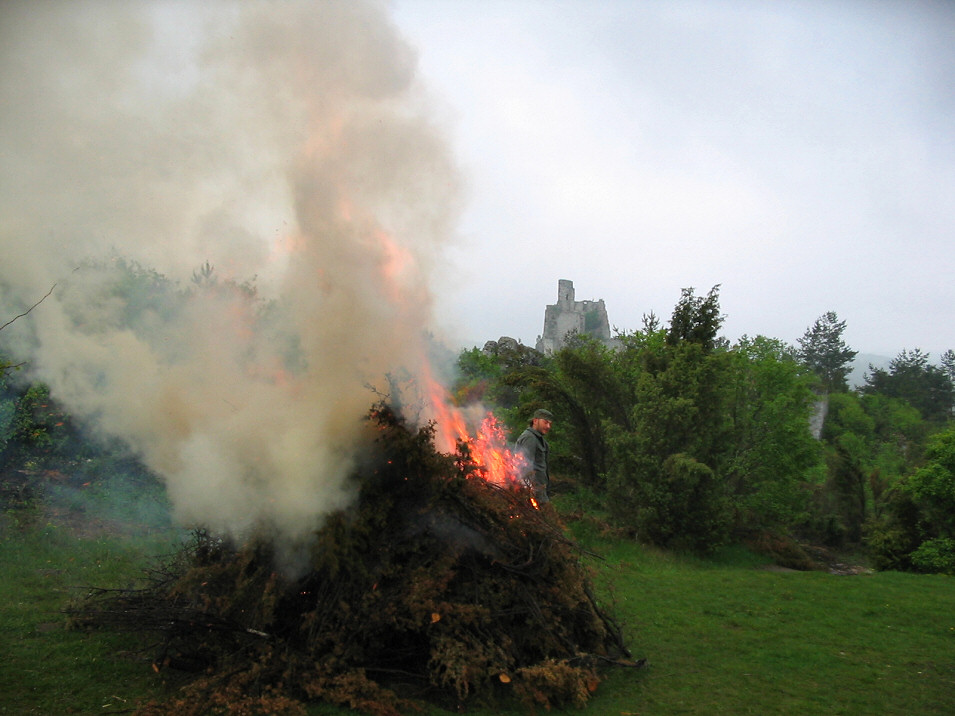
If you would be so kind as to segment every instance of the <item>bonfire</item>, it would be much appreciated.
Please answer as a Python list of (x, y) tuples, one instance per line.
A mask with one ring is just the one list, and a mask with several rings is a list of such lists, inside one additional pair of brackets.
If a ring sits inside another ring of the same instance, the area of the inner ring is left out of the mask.
[(181, 553), (148, 571), (144, 584), (136, 589), (95, 590), (70, 610), (76, 625), (119, 629), (149, 635), (151, 663), (156, 672), (188, 674), (186, 685), (166, 699), (139, 706), (140, 714), (305, 713), (305, 702), (322, 700), (380, 716), (403, 714), (425, 701), (456, 709), (467, 703), (500, 704), (517, 701), (546, 708), (585, 704), (599, 685), (603, 665), (640, 665), (632, 660), (617, 623), (595, 597), (580, 549), (567, 535), (551, 505), (537, 505), (519, 481), (486, 478), (492, 471), (473, 456), (480, 443), (461, 440), (453, 454), (435, 450), (433, 425), (414, 430), (386, 406), (376, 406), (368, 418), (377, 429), (376, 453), (357, 473), (358, 504), (327, 519), (308, 551), (306, 568), (293, 578), (278, 567), (274, 547), (266, 535), (238, 545), (199, 530)]

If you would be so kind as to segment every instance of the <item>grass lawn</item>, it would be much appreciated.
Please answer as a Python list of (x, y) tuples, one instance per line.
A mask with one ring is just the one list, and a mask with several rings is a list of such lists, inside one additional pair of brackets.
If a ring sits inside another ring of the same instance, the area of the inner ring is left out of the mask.
[(31, 527), (24, 531), (6, 529), (0, 533), (0, 646), (0, 714), (103, 714), (127, 711), (141, 698), (159, 692), (162, 685), (145, 660), (132, 652), (137, 645), (124, 635), (68, 630), (62, 609), (87, 586), (128, 586), (142, 571), (145, 553), (157, 555), (171, 550), (174, 539), (170, 533), (148, 537), (91, 536), (79, 537), (67, 527), (50, 524)]
[[(585, 713), (620, 716), (670, 714), (955, 714), (955, 580), (949, 577), (886, 573), (851, 576), (769, 570), (759, 559), (744, 551), (731, 551), (707, 561), (673, 555), (629, 543), (591, 537), (584, 540), (604, 558), (596, 561), (599, 590), (624, 624), (635, 657), (647, 657), (648, 667), (610, 670)], [(0, 714), (101, 714), (129, 712), (137, 701), (162, 693), (163, 684), (128, 636), (66, 630), (62, 609), (85, 586), (126, 586), (141, 571), (146, 556), (170, 552), (176, 537), (170, 532), (134, 537), (82, 534), (61, 525), (40, 524), (24, 527), (6, 525), (0, 533), (0, 649)], [(343, 715), (348, 710), (316, 705), (311, 714)], [(475, 709), (474, 716), (525, 712)], [(452, 713), (433, 708), (424, 713), (437, 716)]]
[(626, 544), (607, 545), (603, 576), (613, 581), (619, 614), (627, 621), (635, 650), (649, 659), (650, 667), (637, 675), (620, 671), (610, 674), (593, 706), (600, 714), (955, 714), (955, 581), (948, 577), (887, 573), (843, 577), (820, 572), (779, 572), (757, 567), (738, 557), (730, 562), (688, 560)]

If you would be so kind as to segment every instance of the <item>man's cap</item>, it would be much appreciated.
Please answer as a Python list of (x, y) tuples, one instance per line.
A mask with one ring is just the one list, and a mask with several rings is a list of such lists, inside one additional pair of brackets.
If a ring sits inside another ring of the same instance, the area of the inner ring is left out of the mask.
[(549, 411), (545, 409), (537, 409), (533, 414), (533, 419), (545, 419), (549, 421), (554, 421), (554, 415)]

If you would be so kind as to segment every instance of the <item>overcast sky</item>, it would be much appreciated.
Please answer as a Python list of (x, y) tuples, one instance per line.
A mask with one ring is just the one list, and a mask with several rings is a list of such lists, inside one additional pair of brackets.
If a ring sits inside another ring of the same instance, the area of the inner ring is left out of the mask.
[(460, 322), (459, 342), (470, 347), (507, 334), (531, 346), (542, 331), (544, 306), (556, 302), (558, 278), (573, 280), (578, 300), (604, 298), (613, 327), (634, 331), (651, 310), (666, 322), (684, 287), (693, 287), (700, 296), (719, 283), (726, 337), (763, 334), (794, 343), (818, 317), (830, 309), (848, 323), (844, 339), (857, 351), (894, 356), (903, 348), (921, 348), (934, 356), (955, 345), (955, 141), (955, 2), (675, 2), (483, 0), (395, 0), (392, 18), (418, 53), (421, 78), (431, 90), (468, 183), (467, 206), (438, 296), (442, 320)]

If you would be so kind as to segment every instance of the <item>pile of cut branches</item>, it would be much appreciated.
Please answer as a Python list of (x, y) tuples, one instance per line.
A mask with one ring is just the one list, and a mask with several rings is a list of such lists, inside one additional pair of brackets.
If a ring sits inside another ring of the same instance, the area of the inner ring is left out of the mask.
[(525, 490), (502, 489), (480, 479), (464, 448), (455, 456), (435, 452), (432, 429), (410, 430), (391, 410), (379, 407), (370, 413), (378, 428), (377, 457), (361, 477), (358, 505), (331, 517), (317, 535), (304, 576), (288, 578), (278, 569), (272, 545), (266, 538), (235, 546), (198, 530), (188, 548), (149, 573), (141, 589), (96, 590), (70, 610), (76, 623), (153, 634), (154, 667), (194, 671), (196, 676), (173, 699), (144, 705), (141, 714), (304, 713), (304, 702), (319, 699), (380, 716), (399, 714), (422, 699), (450, 706), (469, 701), (499, 703), (514, 699), (546, 707), (585, 703), (599, 684), (601, 664), (633, 664), (616, 622), (597, 603), (578, 547), (566, 536), (549, 504), (536, 510)]

